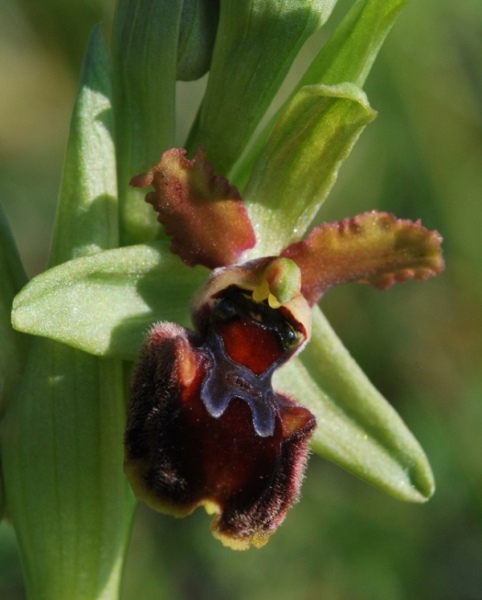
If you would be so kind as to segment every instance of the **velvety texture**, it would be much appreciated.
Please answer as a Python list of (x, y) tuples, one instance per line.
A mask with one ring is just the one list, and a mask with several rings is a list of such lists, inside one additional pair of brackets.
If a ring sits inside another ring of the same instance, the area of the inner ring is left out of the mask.
[[(301, 333), (285, 334), (294, 327), (281, 312), (261, 303), (260, 313), (248, 310), (257, 305), (239, 290), (233, 301), (224, 299), (212, 310), (211, 325), (202, 335), (170, 323), (158, 323), (151, 331), (136, 368), (133, 379), (125, 441), (126, 473), (137, 496), (155, 509), (179, 515), (187, 515), (200, 505), (217, 514), (212, 525), (213, 533), (227, 545), (240, 549), (263, 545), (283, 520), (287, 511), (298, 496), (308, 451), (308, 439), (315, 426), (315, 417), (291, 399), (272, 391), (271, 373), (289, 358), (305, 338)], [(227, 400), (220, 406), (210, 402), (212, 393)], [(236, 354), (236, 339), (243, 351)], [(241, 304), (236, 301), (236, 296), (242, 296)], [(224, 393), (216, 387), (219, 381)]]

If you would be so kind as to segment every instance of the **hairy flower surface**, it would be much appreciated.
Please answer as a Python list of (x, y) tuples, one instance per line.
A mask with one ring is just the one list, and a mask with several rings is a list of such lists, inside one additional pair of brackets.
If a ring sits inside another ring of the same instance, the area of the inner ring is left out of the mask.
[(152, 184), (155, 190), (147, 195), (167, 233), (172, 236), (171, 250), (190, 266), (200, 264), (215, 270), (192, 302), (193, 330), (162, 321), (151, 328), (133, 377), (125, 443), (127, 475), (138, 498), (160, 511), (184, 516), (202, 504), (209, 513), (217, 513), (212, 526), (213, 533), (227, 545), (237, 549), (263, 546), (282, 521), (298, 495), (308, 454), (308, 442), (317, 422), (311, 412), (293, 399), (272, 389), (272, 374), (303, 348), (311, 334), (311, 308), (330, 286), (349, 281), (367, 282), (381, 289), (410, 278), (422, 279), (441, 271), (440, 236), (411, 221), (400, 220), (387, 213), (370, 212), (348, 220), (317, 226), (305, 240), (294, 243), (277, 255), (243, 262), (243, 253), (255, 244), (253, 229), (236, 189), (225, 178), (215, 175), (201, 148), (191, 161), (180, 148), (166, 151), (158, 164), (130, 181), (137, 188)]

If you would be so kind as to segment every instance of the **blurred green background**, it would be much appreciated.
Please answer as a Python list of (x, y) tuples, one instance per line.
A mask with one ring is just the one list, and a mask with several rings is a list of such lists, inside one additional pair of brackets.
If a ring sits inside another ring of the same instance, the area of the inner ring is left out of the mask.
[[(361, 138), (319, 218), (341, 218), (375, 208), (394, 211), (399, 217), (417, 219), (443, 233), (447, 269), (441, 277), (422, 283), (407, 283), (382, 293), (364, 286), (350, 285), (331, 291), (323, 301), (324, 309), (342, 339), (378, 387), (395, 406), (425, 448), (434, 469), (438, 489), (432, 501), (422, 506), (401, 504), (318, 457), (311, 457), (301, 502), (294, 507), (283, 526), (264, 549), (240, 554), (225, 549), (209, 535), (209, 518), (201, 511), (182, 522), (139, 508), (127, 564), (123, 599), (218, 600), (419, 600), (482, 600), (482, 204), (482, 3), (478, 0), (426, 0), (408, 5), (383, 48), (365, 90), (379, 115)], [(100, 20), (108, 33), (114, 7), (111, 0), (1, 0), (0, 11), (0, 197), (11, 222), (28, 273), (32, 276), (45, 268), (69, 120), (83, 50), (91, 27)], [(0, 599), (17, 600), (24, 598), (15, 539), (9, 524), (0, 525)], [(354, 2), (340, 0), (329, 25), (307, 46), (296, 68), (300, 67)], [(192, 115), (201, 84), (180, 84), (182, 115)], [(178, 123), (180, 144), (189, 124), (184, 119)]]

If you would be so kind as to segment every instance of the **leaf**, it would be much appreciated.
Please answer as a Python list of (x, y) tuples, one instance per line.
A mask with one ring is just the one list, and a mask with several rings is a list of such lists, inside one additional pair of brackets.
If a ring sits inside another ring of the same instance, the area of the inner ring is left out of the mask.
[(351, 83), (362, 88), (379, 51), (385, 39), (405, 4), (408, 0), (358, 0), (314, 59), (283, 105), (270, 120), (256, 139), (252, 149), (236, 167), (236, 171), (231, 176), (232, 182), (242, 190), (245, 182), (274, 125), (303, 87), (320, 84), (330, 86), (334, 86), (344, 83)]
[(315, 414), (317, 421), (317, 428), (312, 439), (312, 448), (318, 454), (334, 462), (400, 500), (415, 502), (423, 502), (431, 496), (434, 490), (433, 476), (425, 454), (397, 413), (372, 385), (337, 337), (319, 309), (315, 308), (313, 316), (313, 331), (311, 341), (300, 357), (296, 358), (281, 369), (275, 381), (275, 387), (291, 395)]
[(334, 0), (245, 0), (220, 0), (220, 17), (216, 40), (206, 92), (196, 121), (186, 146), (191, 154), (200, 145), (206, 149), (208, 160), (213, 164), (216, 171), (226, 176), (242, 152), (276, 93), (303, 44), (327, 19), (336, 1)]
[(157, 320), (167, 320), (189, 325), (189, 304), (195, 291), (207, 277), (208, 271), (201, 267), (192, 269), (184, 266), (177, 257), (170, 255), (166, 241), (111, 250), (70, 261), (47, 271), (32, 280), (15, 299), (12, 317), (13, 326), (20, 331), (50, 338), (99, 356), (116, 356), (128, 359), (136, 357), (147, 329)]
[(69, 136), (63, 171), (50, 258), (50, 266), (118, 245), (118, 197), (112, 100), (112, 76), (109, 55), (99, 28), (95, 28), (84, 62), (77, 96), (71, 120)]
[(276, 123), (265, 145), (256, 162), (244, 192), (245, 201), (251, 220), (255, 223), (259, 244), (247, 255), (252, 257), (278, 253), (292, 242), (300, 239), (308, 227), (336, 181), (339, 168), (348, 155), (363, 129), (375, 116), (364, 93), (353, 84), (342, 84), (335, 86), (309, 86), (301, 89)]
[(121, 361), (102, 360), (49, 340), (37, 338), (32, 340), (29, 357), (20, 385), (2, 422), (1, 448), (9, 514), (13, 522), (22, 555), (28, 597), (55, 600), (114, 599), (118, 597), (123, 561), (129, 537), (134, 501), (123, 473), (123, 439), (125, 416), (124, 381)]
[(334, 84), (346, 81), (351, 82), (359, 86), (363, 86), (380, 49), (401, 11), (406, 4), (408, 0), (358, 0), (354, 5), (309, 67), (298, 84), (298, 88), (315, 83)]

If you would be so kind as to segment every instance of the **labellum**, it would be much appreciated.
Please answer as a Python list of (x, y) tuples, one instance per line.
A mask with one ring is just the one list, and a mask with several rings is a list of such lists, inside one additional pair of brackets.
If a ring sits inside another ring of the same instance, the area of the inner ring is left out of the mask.
[(226, 545), (238, 549), (263, 546), (285, 517), (287, 511), (298, 496), (308, 452), (308, 439), (315, 426), (315, 419), (311, 413), (291, 399), (275, 392), (271, 385), (272, 373), (305, 345), (310, 329), (310, 312), (304, 299), (298, 293), (289, 301), (272, 308), (267, 298), (255, 301), (254, 296), (261, 293), (256, 281), (272, 262), (287, 259), (270, 259), (248, 263), (243, 266), (216, 270), (197, 297), (193, 309), (194, 332), (170, 323), (159, 323), (152, 328), (134, 375), (125, 441), (126, 451), (126, 473), (137, 496), (155, 509), (184, 517), (202, 504), (209, 513), (217, 513), (212, 525), (213, 533)]

